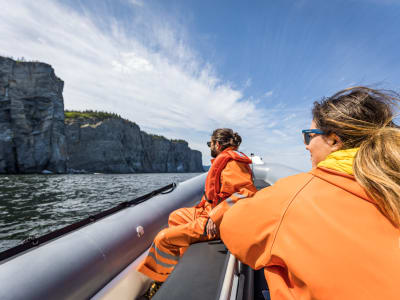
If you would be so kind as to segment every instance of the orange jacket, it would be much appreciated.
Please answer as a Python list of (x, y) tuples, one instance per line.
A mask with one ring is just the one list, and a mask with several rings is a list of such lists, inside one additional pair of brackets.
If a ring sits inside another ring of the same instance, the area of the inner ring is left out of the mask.
[(400, 299), (400, 232), (380, 212), (374, 203), (352, 176), (328, 169), (318, 168), (308, 173), (304, 173), (282, 179), (271, 186), (260, 191), (252, 198), (245, 199), (230, 209), (225, 215), (220, 227), (221, 237), (230, 251), (243, 262), (256, 269), (264, 268), (265, 275), (269, 285), (272, 300), (285, 299), (386, 299)]
[(203, 196), (202, 200), (197, 207), (205, 206), (206, 210), (210, 210), (209, 216), (217, 226), (220, 224), (223, 214), (238, 200), (253, 196), (256, 191), (257, 191), (253, 183), (251, 170), (248, 164), (252, 161), (242, 153), (228, 148), (219, 154), (216, 159), (212, 160), (212, 165), (206, 180), (205, 189), (205, 194), (207, 198)]
[(204, 196), (201, 202), (196, 206), (200, 207), (204, 205), (206, 201), (210, 203), (214, 207), (218, 205), (222, 201), (223, 201), (231, 195), (231, 193), (226, 193), (225, 191), (221, 191), (221, 182), (220, 177), (222, 172), (226, 166), (229, 161), (233, 160), (244, 163), (247, 173), (251, 174), (251, 168), (247, 165), (253, 162), (244, 154), (231, 148), (227, 148), (219, 154), (216, 158), (211, 161), (212, 165), (208, 173), (205, 184), (205, 189)]

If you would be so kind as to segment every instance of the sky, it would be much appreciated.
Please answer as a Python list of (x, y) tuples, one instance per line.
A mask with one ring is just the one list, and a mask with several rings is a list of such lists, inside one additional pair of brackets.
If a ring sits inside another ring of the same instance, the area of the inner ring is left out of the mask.
[(239, 133), (243, 140), (240, 150), (247, 154), (253, 153), (262, 157), (264, 161), (284, 164), (305, 171), (311, 168), (310, 159), (302, 141), (301, 130), (310, 127), (312, 103), (350, 86), (363, 85), (400, 91), (400, 0), (255, 0), (249, 1), (227, 0), (58, 0), (0, 0), (0, 55), (49, 63), (65, 83), (63, 95), (65, 110), (98, 110), (116, 113), (136, 123), (146, 132), (188, 141), (190, 147), (203, 152), (203, 165), (208, 165), (210, 157), (206, 143), (215, 128), (228, 127)]

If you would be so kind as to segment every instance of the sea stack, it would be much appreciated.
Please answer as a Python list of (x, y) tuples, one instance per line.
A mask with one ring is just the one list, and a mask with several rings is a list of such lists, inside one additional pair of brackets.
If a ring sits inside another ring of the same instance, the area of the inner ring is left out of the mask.
[(39, 173), (45, 170), (57, 173), (62, 173), (66, 172), (67, 149), (64, 128), (64, 106), (62, 93), (64, 84), (55, 74), (53, 68), (46, 63), (17, 61), (9, 58), (0, 57), (0, 173)]

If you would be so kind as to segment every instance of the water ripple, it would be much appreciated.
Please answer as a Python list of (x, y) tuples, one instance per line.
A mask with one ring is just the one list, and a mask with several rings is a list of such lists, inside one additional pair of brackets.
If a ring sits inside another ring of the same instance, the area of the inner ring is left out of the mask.
[(173, 182), (182, 182), (199, 174), (197, 173), (168, 173), (166, 174), (98, 174), (54, 175), (50, 176), (44, 175), (6, 175), (0, 176), (0, 251), (3, 251), (20, 243), (30, 236), (39, 236), (85, 218), (91, 215), (112, 207), (121, 202), (130, 200)]

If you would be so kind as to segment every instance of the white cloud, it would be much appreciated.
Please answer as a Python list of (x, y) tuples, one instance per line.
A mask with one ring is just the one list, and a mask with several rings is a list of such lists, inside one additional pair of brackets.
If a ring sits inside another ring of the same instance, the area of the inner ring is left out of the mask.
[[(277, 146), (278, 155), (284, 155), (285, 151), (294, 151), (281, 146), (286, 142), (297, 141), (298, 132), (293, 127), (301, 128), (301, 119), (295, 118), (291, 119), (290, 113), (278, 104), (269, 111), (257, 106), (257, 99), (243, 99), (243, 93), (218, 76), (211, 63), (203, 61), (188, 44), (183, 26), (171, 26), (174, 22), (153, 17), (137, 15), (130, 30), (122, 27), (118, 21), (108, 16), (102, 21), (110, 27), (103, 29), (96, 25), (90, 12), (78, 13), (54, 1), (42, 0), (40, 4), (27, 0), (3, 2), (0, 12), (0, 54), (42, 61), (51, 64), (60, 78), (65, 81), (64, 100), (66, 109), (87, 109), (111, 111), (119, 114), (137, 123), (145, 131), (164, 135), (169, 138), (181, 138), (189, 141), (190, 147), (203, 151), (203, 160), (206, 165), (209, 157), (209, 150), (205, 144), (213, 129), (220, 127), (230, 127), (239, 132), (243, 139), (242, 151), (258, 153), (262, 155)], [(286, 117), (293, 123), (282, 126), (282, 120)], [(137, 5), (144, 2), (136, 0), (130, 2)], [(305, 154), (299, 149), (296, 158)], [(264, 96), (272, 96), (272, 89)], [(251, 78), (246, 84), (251, 84)]]
[(247, 88), (251, 86), (252, 84), (252, 79), (250, 78), (248, 78), (245, 83), (244, 88)]
[(154, 69), (152, 64), (146, 59), (142, 57), (140, 57), (136, 54), (133, 52), (129, 52), (131, 53), (122, 53), (119, 61), (117, 60), (113, 60), (112, 63), (113, 66), (115, 71), (120, 72), (126, 74), (131, 74), (136, 71), (141, 72), (151, 71)]
[(396, 5), (400, 4), (400, 0), (363, 0), (366, 2), (382, 5)]
[(280, 130), (275, 129), (273, 130), (272, 131), (272, 132), (281, 137), (285, 137), (283, 138), (287, 137), (287, 134), (284, 134), (286, 133)]
[(135, 6), (140, 6), (140, 7), (144, 6), (143, 0), (129, 0), (129, 4), (130, 3)]
[(268, 91), (263, 95), (266, 97), (271, 97), (274, 93), (274, 91), (272, 90)]

